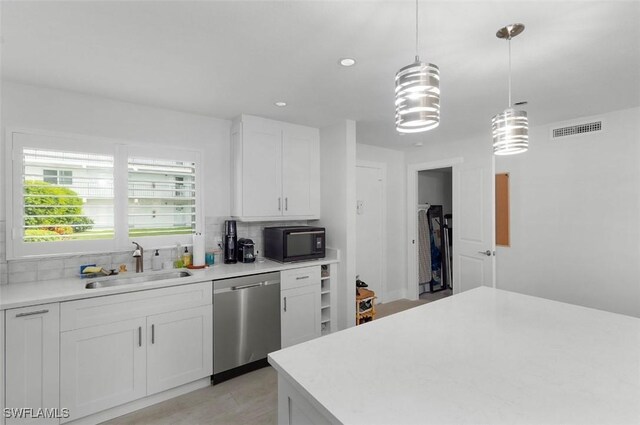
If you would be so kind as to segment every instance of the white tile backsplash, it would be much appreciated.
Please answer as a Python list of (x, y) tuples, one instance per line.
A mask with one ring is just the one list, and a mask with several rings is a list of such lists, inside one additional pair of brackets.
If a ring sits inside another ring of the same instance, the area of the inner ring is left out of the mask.
[[(95, 264), (106, 269), (117, 269), (124, 263), (129, 271), (135, 271), (135, 261), (132, 256), (133, 251), (106, 253), (101, 254), (60, 256), (46, 258), (7, 261), (5, 249), (6, 232), (5, 221), (0, 221), (0, 284), (9, 284), (52, 279), (78, 277), (80, 265)], [(307, 221), (288, 221), (286, 222), (255, 222), (249, 223), (237, 222), (238, 238), (251, 238), (255, 244), (256, 255), (263, 256), (263, 244), (262, 231), (264, 227), (283, 225), (306, 225)], [(215, 238), (222, 238), (224, 234), (224, 223), (227, 217), (205, 217), (205, 247), (208, 252), (218, 248)], [(159, 249), (161, 261), (172, 260), (176, 258), (176, 248)], [(145, 248), (144, 271), (151, 271), (152, 257), (156, 250), (152, 248)]]
[(6, 260), (6, 226), (4, 220), (0, 220), (0, 285), (8, 283), (8, 268)]

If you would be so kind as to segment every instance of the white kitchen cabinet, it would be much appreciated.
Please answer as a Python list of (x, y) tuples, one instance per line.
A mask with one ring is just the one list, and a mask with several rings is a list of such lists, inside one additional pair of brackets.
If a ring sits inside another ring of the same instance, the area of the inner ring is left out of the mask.
[(146, 396), (146, 368), (147, 364), (146, 347), (146, 318), (138, 318), (65, 332), (61, 333), (60, 390), (60, 401), (62, 406), (70, 409), (70, 420), (75, 419)]
[(147, 317), (147, 394), (152, 394), (182, 385), (213, 374), (213, 344), (212, 321), (212, 305), (156, 315)]
[(284, 198), (283, 216), (313, 216), (319, 206), (315, 194), (319, 192), (319, 175), (318, 158), (319, 154), (318, 147), (318, 134), (317, 129), (299, 126), (288, 125), (283, 129), (282, 150), (282, 194)]
[(81, 418), (208, 377), (212, 374), (212, 281), (162, 288), (65, 302), (61, 303), (60, 364), (60, 397), (61, 405), (70, 409), (70, 420)]
[[(24, 308), (6, 310), (5, 363), (6, 382), (5, 395), (5, 408), (11, 408), (56, 409), (60, 408), (59, 397), (59, 304), (55, 303)], [(6, 424), (21, 423), (36, 423), (40, 424), (59, 423), (57, 418), (36, 418), (31, 420), (7, 419)]]
[(320, 210), (319, 133), (318, 129), (290, 124), (247, 115), (243, 115), (234, 121), (231, 132), (232, 148), (232, 216), (243, 221), (308, 219), (318, 219)]
[(313, 339), (321, 335), (321, 299), (320, 266), (288, 270), (281, 272), (281, 344), (283, 348)]

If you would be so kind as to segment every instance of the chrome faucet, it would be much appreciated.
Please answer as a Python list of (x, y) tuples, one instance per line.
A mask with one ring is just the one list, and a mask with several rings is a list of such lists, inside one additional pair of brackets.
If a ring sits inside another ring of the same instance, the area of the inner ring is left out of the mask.
[(144, 250), (142, 246), (141, 246), (136, 242), (131, 242), (137, 247), (134, 251), (132, 256), (136, 259), (136, 273), (140, 273), (144, 271)]

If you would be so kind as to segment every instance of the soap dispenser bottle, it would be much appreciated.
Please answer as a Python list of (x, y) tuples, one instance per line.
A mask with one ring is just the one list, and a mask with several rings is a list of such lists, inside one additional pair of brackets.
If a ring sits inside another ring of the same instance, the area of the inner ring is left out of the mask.
[(191, 258), (192, 258), (188, 250), (188, 247), (185, 246), (184, 251), (182, 258), (183, 263), (184, 267), (187, 267), (191, 265)]
[(152, 270), (156, 271), (162, 269), (162, 264), (158, 249), (156, 249), (154, 254), (152, 258)]

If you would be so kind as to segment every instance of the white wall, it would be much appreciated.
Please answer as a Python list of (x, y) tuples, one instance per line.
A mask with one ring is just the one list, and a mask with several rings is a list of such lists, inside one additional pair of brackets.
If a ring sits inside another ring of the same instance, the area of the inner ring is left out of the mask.
[(499, 288), (640, 317), (640, 108), (606, 113), (603, 133), (577, 136), (551, 141), (549, 135), (550, 128), (558, 125), (530, 128), (530, 151), (521, 155), (496, 158), (496, 172), (510, 172), (511, 247), (497, 247), (497, 284)]
[(406, 169), (404, 157), (404, 152), (358, 143), (356, 147), (356, 156), (357, 160), (374, 162), (387, 164), (386, 197), (386, 207), (387, 259), (386, 294), (385, 298), (386, 302), (406, 297), (407, 276), (406, 255), (406, 176)]
[(449, 171), (432, 170), (420, 171), (418, 174), (418, 202), (421, 204), (442, 205), (443, 209), (443, 214), (452, 214), (452, 174), (449, 168)]
[[(4, 154), (6, 129), (18, 127), (104, 137), (148, 144), (151, 152), (164, 146), (168, 147), (202, 151), (204, 171), (205, 216), (228, 216), (230, 191), (229, 179), (230, 137), (230, 121), (118, 101), (60, 90), (42, 88), (6, 81), (2, 82), (2, 150)], [(0, 173), (2, 184), (0, 200), (0, 221), (5, 219), (4, 160), (0, 165)]]
[(344, 329), (355, 325), (355, 292), (356, 258), (355, 254), (356, 238), (356, 131), (355, 121), (347, 120), (338, 124), (320, 129), (321, 183), (321, 219), (318, 225), (325, 226), (327, 233), (327, 246), (335, 249), (339, 249), (341, 254), (341, 261), (339, 265), (338, 294), (338, 329)]
[[(56, 263), (62, 263), (64, 268), (36, 270), (37, 261), (6, 261), (5, 244), (6, 189), (5, 150), (6, 128), (26, 128), (110, 138), (148, 145), (150, 152), (167, 147), (201, 151), (204, 176), (203, 188), (205, 225), (209, 248), (214, 247), (215, 236), (220, 235), (222, 220), (229, 215), (230, 197), (229, 169), (230, 147), (230, 121), (203, 116), (156, 108), (66, 91), (36, 87), (2, 80), (0, 144), (0, 284), (22, 282), (36, 279), (49, 279), (76, 275), (78, 263), (97, 263), (108, 268), (130, 261), (130, 254), (97, 255), (65, 259)], [(169, 259), (173, 251), (159, 252), (164, 259)]]

